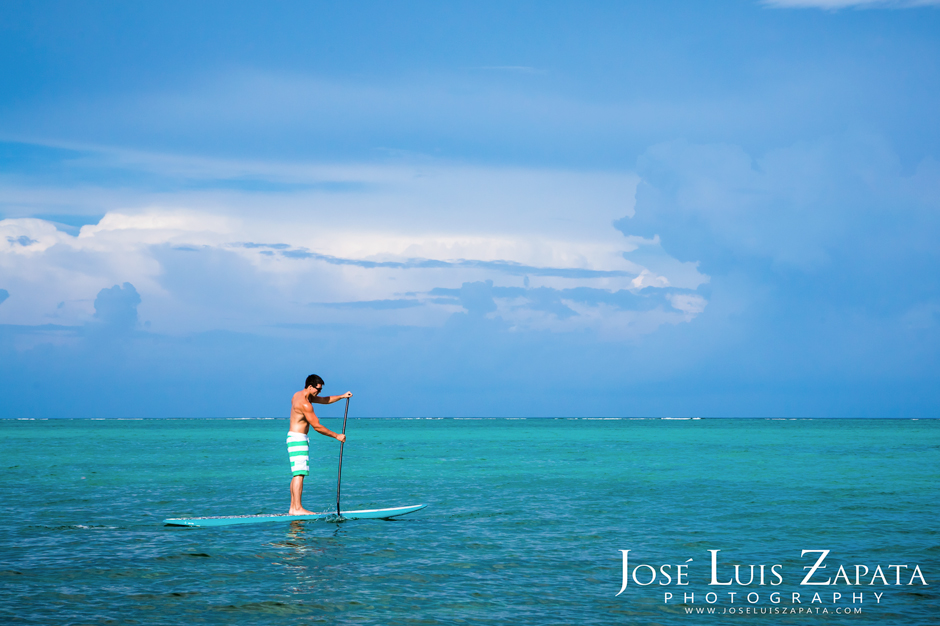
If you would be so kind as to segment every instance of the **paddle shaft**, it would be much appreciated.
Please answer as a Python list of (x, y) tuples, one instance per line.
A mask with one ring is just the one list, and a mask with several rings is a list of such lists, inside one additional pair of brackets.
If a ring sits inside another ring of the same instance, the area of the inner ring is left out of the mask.
[[(337, 490), (336, 511), (337, 515), (340, 515), (340, 492), (341, 476), (343, 452), (344, 442), (341, 443), (339, 458), (339, 462), (337, 484)], [(348, 413), (349, 403), (349, 399), (347, 396), (346, 402), (342, 432), (345, 436), (345, 431)]]

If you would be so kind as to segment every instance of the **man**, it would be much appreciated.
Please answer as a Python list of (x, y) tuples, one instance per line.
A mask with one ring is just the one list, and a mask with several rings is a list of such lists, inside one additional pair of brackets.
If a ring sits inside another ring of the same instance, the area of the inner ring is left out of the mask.
[(311, 427), (320, 434), (334, 438), (341, 442), (345, 442), (345, 435), (336, 433), (321, 425), (313, 409), (312, 404), (330, 404), (352, 396), (351, 392), (336, 396), (319, 397), (324, 381), (317, 375), (309, 375), (305, 382), (305, 389), (293, 394), (290, 418), (290, 429), (287, 440), (293, 478), (290, 485), (291, 500), (289, 515), (298, 515), (313, 514), (304, 508), (301, 503), (304, 477), (308, 475), (309, 429)]

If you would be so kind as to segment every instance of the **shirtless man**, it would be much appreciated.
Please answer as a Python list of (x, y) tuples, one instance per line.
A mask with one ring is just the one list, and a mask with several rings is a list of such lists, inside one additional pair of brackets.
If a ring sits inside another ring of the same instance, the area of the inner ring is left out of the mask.
[(309, 428), (311, 427), (320, 434), (334, 438), (341, 442), (345, 442), (345, 435), (336, 433), (321, 425), (313, 409), (312, 404), (330, 404), (352, 396), (351, 392), (336, 396), (319, 397), (324, 381), (318, 375), (309, 375), (306, 380), (304, 390), (296, 392), (292, 398), (290, 418), (290, 429), (287, 440), (293, 478), (290, 485), (291, 501), (288, 515), (298, 515), (313, 514), (304, 508), (301, 503), (304, 477), (308, 475)]

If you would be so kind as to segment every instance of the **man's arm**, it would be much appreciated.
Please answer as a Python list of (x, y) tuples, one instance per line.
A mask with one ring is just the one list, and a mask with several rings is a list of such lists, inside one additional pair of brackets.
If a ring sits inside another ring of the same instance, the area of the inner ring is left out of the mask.
[(339, 434), (334, 432), (322, 425), (310, 407), (309, 412), (305, 407), (304, 410), (305, 418), (309, 425), (317, 432), (323, 435), (335, 438), (336, 439), (341, 442), (345, 442), (346, 438), (344, 434)]
[(343, 399), (352, 397), (352, 392), (346, 392), (345, 394), (337, 396), (318, 397), (314, 397), (311, 402), (319, 404), (331, 404)]

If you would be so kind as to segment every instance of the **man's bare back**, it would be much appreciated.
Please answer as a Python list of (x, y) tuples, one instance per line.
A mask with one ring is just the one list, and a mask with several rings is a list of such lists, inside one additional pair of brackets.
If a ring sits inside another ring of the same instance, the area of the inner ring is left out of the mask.
[(313, 404), (330, 404), (352, 396), (351, 392), (336, 396), (319, 397), (324, 382), (318, 376), (312, 375), (308, 378), (306, 388), (293, 394), (290, 415), (290, 430), (288, 434), (288, 449), (291, 456), (293, 477), (290, 485), (291, 496), (290, 515), (311, 514), (301, 504), (304, 477), (308, 474), (307, 465), (309, 445), (308, 434), (311, 427), (320, 434), (334, 438), (341, 442), (345, 442), (345, 435), (333, 432), (321, 424), (313, 409)]

